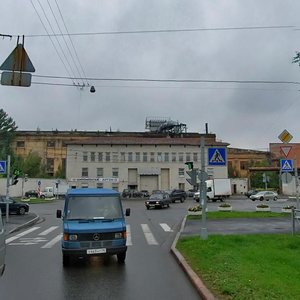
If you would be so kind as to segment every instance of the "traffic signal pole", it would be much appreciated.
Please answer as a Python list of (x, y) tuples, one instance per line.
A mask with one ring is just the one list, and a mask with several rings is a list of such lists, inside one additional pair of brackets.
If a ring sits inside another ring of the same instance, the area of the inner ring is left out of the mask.
[(11, 161), (10, 155), (8, 155), (7, 160), (7, 178), (6, 195), (6, 223), (8, 223), (9, 219), (9, 195), (10, 179), (10, 159)]
[(200, 198), (202, 209), (202, 220), (201, 235), (201, 239), (203, 240), (207, 239), (206, 217), (207, 198), (206, 196), (205, 167), (205, 141), (204, 136), (201, 136), (200, 141), (200, 152), (201, 162), (200, 181)]

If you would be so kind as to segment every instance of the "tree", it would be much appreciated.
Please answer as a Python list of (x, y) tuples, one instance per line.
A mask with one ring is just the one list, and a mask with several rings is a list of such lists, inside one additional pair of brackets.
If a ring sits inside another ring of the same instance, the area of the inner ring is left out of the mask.
[(57, 170), (55, 174), (55, 177), (58, 178), (65, 178), (66, 176), (65, 172), (62, 167), (63, 166), (59, 165)]
[[(251, 187), (264, 189), (265, 188), (264, 175), (262, 174), (265, 174), (265, 178), (268, 178), (267, 187), (273, 189), (278, 189), (279, 187), (279, 176), (277, 172), (271, 171), (259, 171), (251, 173), (250, 177)], [(261, 162), (257, 162), (253, 164), (253, 166), (260, 167), (267, 167), (271, 165), (268, 161), (263, 161)]]
[(8, 155), (12, 154), (11, 148), (11, 144), (15, 136), (17, 128), (15, 121), (10, 117), (7, 114), (3, 109), (0, 109), (0, 159), (6, 159)]
[(20, 170), (23, 176), (26, 174), (30, 177), (43, 177), (43, 170), (42, 159), (38, 154), (34, 152), (30, 152), (26, 158), (21, 157), (23, 156), (18, 156), (14, 157), (13, 162), (13, 166), (14, 166)]

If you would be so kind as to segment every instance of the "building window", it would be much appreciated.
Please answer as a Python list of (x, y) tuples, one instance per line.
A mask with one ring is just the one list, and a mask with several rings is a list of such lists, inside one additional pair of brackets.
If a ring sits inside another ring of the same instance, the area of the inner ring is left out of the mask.
[(120, 190), (119, 189), (119, 184), (117, 183), (113, 183), (112, 185), (112, 189), (116, 191)]
[(157, 154), (157, 160), (158, 162), (162, 162), (163, 160), (162, 154), (163, 153), (159, 152)]
[(183, 162), (184, 158), (183, 160), (184, 156), (184, 153), (180, 152), (179, 155), (179, 162)]
[(185, 175), (185, 169), (183, 168), (179, 168), (178, 170), (178, 174), (180, 177), (184, 177)]
[(125, 162), (125, 152), (121, 152), (120, 156), (122, 156), (120, 158), (121, 162)]
[(138, 162), (140, 162), (140, 152), (136, 152), (135, 154), (136, 158), (135, 156), (136, 159), (134, 159)]
[(112, 155), (113, 162), (118, 162), (118, 152), (113, 152)]
[(176, 153), (174, 152), (172, 152), (172, 162), (176, 162)]
[(97, 188), (103, 188), (103, 183), (101, 182), (100, 184), (99, 181), (96, 185)]
[(83, 167), (82, 170), (82, 177), (88, 177), (88, 168), (87, 167)]
[(106, 152), (106, 162), (110, 162), (110, 152)]
[(186, 161), (191, 161), (191, 153), (186, 153)]
[(48, 141), (47, 142), (47, 147), (50, 148), (54, 148), (55, 146), (55, 141), (50, 140)]
[(165, 159), (164, 160), (165, 162), (169, 162), (169, 153), (167, 152), (165, 152), (164, 157)]
[(88, 153), (87, 152), (83, 152), (83, 161), (86, 162), (88, 161)]
[(98, 161), (101, 162), (103, 161), (103, 153), (102, 152), (98, 152)]
[(196, 162), (198, 161), (198, 153), (193, 153), (193, 161)]
[(90, 154), (91, 162), (95, 162), (95, 152), (91, 152)]
[(46, 161), (46, 167), (47, 173), (53, 173), (54, 171), (54, 158), (47, 158)]
[(143, 152), (143, 162), (147, 162), (148, 158), (147, 154), (149, 154), (147, 152)]
[(133, 153), (132, 152), (128, 152), (128, 161), (131, 162), (133, 161)]
[(97, 168), (97, 177), (103, 177), (103, 168)]
[(248, 168), (248, 161), (240, 161), (240, 169), (243, 170), (247, 170)]
[(150, 162), (155, 162), (155, 154), (156, 153), (152, 152), (150, 154)]
[(118, 177), (119, 175), (119, 169), (117, 168), (112, 168), (112, 177)]
[(16, 143), (16, 147), (19, 148), (25, 148), (25, 141), (17, 141)]

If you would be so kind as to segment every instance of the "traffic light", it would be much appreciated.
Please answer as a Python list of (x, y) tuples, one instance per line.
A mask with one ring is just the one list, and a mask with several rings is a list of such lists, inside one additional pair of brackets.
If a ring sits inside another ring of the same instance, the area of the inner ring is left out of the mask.
[(193, 170), (193, 162), (189, 162), (191, 161), (185, 163), (185, 165), (187, 165), (189, 170)]
[(18, 179), (20, 174), (20, 171), (17, 169), (15, 169), (13, 173), (12, 181), (12, 185), (16, 185), (18, 183)]

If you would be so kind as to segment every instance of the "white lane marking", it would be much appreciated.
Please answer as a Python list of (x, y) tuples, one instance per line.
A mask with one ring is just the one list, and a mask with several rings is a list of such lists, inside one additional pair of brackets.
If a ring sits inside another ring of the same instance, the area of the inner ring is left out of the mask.
[(131, 229), (130, 225), (127, 224), (126, 227), (127, 234), (127, 238), (126, 245), (128, 246), (132, 246), (132, 242)]
[(173, 230), (165, 223), (160, 223), (160, 225), (163, 229), (165, 232), (173, 232)]
[(158, 245), (158, 243), (152, 233), (148, 225), (146, 224), (141, 224), (142, 229), (148, 244), (151, 245)]
[(40, 228), (41, 227), (34, 227), (32, 228), (31, 228), (14, 236), (9, 238), (5, 240), (6, 244), (7, 244), (19, 238), (32, 232)]
[(62, 234), (60, 234), (54, 238), (47, 243), (43, 246), (40, 248), (50, 248), (54, 245), (61, 240), (62, 236)]
[(60, 226), (51, 226), (51, 227), (44, 231), (38, 234), (39, 236), (43, 236), (46, 235), (51, 232), (58, 228)]

